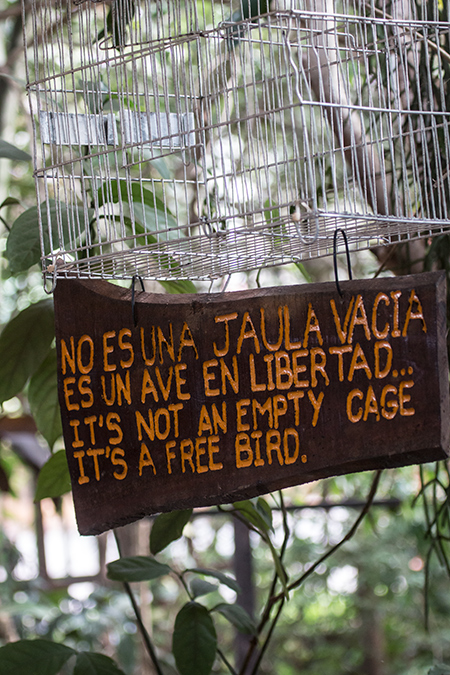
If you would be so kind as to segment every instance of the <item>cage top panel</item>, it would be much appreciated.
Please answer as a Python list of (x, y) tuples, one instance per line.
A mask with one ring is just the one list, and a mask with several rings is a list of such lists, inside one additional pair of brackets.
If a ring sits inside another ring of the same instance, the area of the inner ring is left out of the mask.
[(40, 206), (42, 263), (45, 273), (84, 277), (213, 278), (224, 274), (330, 254), (336, 228), (345, 229), (352, 249), (385, 244), (449, 231), (450, 148), (447, 80), (450, 75), (450, 34), (446, 3), (427, 16), (427, 3), (314, 0), (241, 0), (233, 1), (125, 0), (66, 2), (59, 0), (33, 0), (26, 28), (28, 89), (35, 136), (35, 173)]

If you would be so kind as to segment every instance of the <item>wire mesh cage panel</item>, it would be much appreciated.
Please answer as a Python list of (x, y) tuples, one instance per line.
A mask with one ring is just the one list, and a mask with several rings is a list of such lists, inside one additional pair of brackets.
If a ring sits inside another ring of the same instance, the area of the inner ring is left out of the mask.
[(86, 277), (213, 278), (229, 273), (330, 254), (336, 228), (343, 228), (353, 249), (449, 231), (450, 148), (447, 82), (450, 76), (450, 36), (446, 4), (394, 0), (379, 3), (345, 0), (217, 0), (124, 0), (94, 1), (31, 0), (32, 34), (27, 34), (27, 66), (29, 94), (36, 139), (35, 168), (42, 226), (42, 260), (45, 273)]

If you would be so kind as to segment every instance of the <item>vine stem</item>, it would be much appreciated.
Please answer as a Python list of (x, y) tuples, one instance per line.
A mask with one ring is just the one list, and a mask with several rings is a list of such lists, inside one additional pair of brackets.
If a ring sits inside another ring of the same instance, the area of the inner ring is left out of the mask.
[[(326, 552), (303, 574), (287, 586), (287, 592), (291, 591), (297, 588), (316, 570), (318, 566), (332, 555), (345, 543), (353, 537), (362, 521), (370, 509), (376, 494), (381, 476), (383, 470), (378, 470), (375, 475), (366, 502), (359, 515), (346, 535), (335, 545)], [(257, 635), (260, 635), (266, 624), (270, 619), (272, 609), (277, 603), (281, 603), (271, 627), (262, 647), (256, 663), (255, 667), (252, 671), (252, 675), (256, 675), (257, 671), (255, 668), (259, 667), (264, 651), (265, 651), (280, 614), (286, 598), (285, 591), (276, 595), (272, 595), (268, 600), (260, 622), (258, 626)], [(251, 657), (257, 646), (256, 636), (250, 645), (244, 663), (245, 665), (249, 663)], [(239, 675), (244, 675), (244, 671), (242, 668)]]
[[(158, 675), (164, 675), (162, 670), (149, 634), (143, 622), (141, 614), (136, 599), (129, 583), (124, 580), (123, 585), (125, 590), (130, 600), (136, 619), (138, 627), (148, 653)], [(120, 541), (116, 530), (114, 530), (114, 535), (119, 554), (119, 557), (122, 557)]]

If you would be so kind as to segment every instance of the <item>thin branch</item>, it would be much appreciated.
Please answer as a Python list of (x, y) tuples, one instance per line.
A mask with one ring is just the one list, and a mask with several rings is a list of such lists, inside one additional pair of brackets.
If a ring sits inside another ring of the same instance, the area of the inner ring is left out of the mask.
[[(382, 470), (378, 470), (375, 476), (365, 504), (353, 525), (344, 537), (324, 554), (303, 574), (297, 579), (287, 586), (288, 592), (297, 588), (316, 570), (319, 565), (331, 556), (345, 543), (353, 537), (362, 521), (367, 514), (374, 500), (382, 473)], [(269, 598), (258, 628), (257, 633), (259, 635), (270, 618), (272, 608), (280, 601), (281, 605), (277, 613), (275, 624), (281, 611), (281, 607), (284, 603), (285, 599), (285, 593), (283, 592)], [(253, 640), (249, 647), (244, 664), (248, 663), (257, 645), (256, 640)], [(268, 642), (266, 637), (262, 650), (266, 650)], [(271, 634), (275, 626), (273, 623), (269, 633)], [(245, 671), (242, 667), (239, 675), (243, 675)], [(256, 671), (252, 671), (252, 675), (255, 675)], [(258, 656), (258, 663), (261, 661)]]
[(271, 639), (284, 605), (285, 597), (283, 597), (281, 601), (277, 612), (273, 620), (267, 635), (263, 644), (260, 650), (258, 657), (254, 666), (251, 672), (251, 675), (256, 675), (257, 673), (263, 657)]
[(224, 654), (221, 649), (217, 647), (217, 653), (223, 661), (226, 666), (229, 670), (231, 674), (232, 675), (238, 675), (237, 672), (229, 662)]
[[(130, 600), (133, 610), (135, 614), (138, 627), (149, 655), (158, 675), (164, 675), (162, 670), (150, 637), (146, 628), (143, 622), (142, 617), (133, 592), (129, 583), (124, 581), (123, 584), (125, 590)], [(114, 530), (114, 535), (120, 557), (122, 557), (120, 541), (116, 530)]]
[(340, 541), (323, 555), (302, 575), (288, 586), (288, 591), (293, 590), (302, 584), (304, 580), (310, 576), (320, 564), (333, 554), (345, 543), (353, 537), (362, 521), (369, 511), (377, 491), (382, 472), (382, 470), (378, 470), (375, 476), (366, 502), (358, 517), (349, 531)]
[[(297, 588), (314, 572), (319, 565), (332, 555), (345, 543), (353, 537), (362, 521), (367, 514), (374, 500), (382, 473), (382, 470), (378, 470), (375, 476), (366, 501), (358, 517), (351, 528), (341, 540), (324, 554), (302, 575), (286, 587), (288, 592)], [(281, 603), (271, 627), (258, 656), (257, 665), (261, 662), (262, 654), (267, 647), (286, 598), (285, 592), (269, 596), (265, 609), (257, 630), (257, 635), (260, 635), (266, 624), (270, 620), (271, 610), (279, 601)], [(257, 646), (257, 642), (255, 638), (250, 644), (246, 657), (238, 675), (244, 675), (246, 666), (247, 666)], [(256, 675), (256, 671), (254, 668), (251, 675)]]

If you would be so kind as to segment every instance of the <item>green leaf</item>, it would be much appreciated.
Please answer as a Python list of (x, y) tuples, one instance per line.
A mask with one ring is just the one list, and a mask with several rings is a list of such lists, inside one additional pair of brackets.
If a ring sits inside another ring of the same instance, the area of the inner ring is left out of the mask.
[(192, 514), (192, 509), (175, 512), (160, 514), (154, 521), (150, 535), (150, 552), (155, 555), (167, 547), (172, 542), (181, 537), (185, 526), (189, 520)]
[(238, 594), (242, 591), (235, 579), (219, 571), (206, 569), (202, 568), (190, 568), (185, 571), (189, 572), (202, 575), (211, 577), (217, 579), (221, 583), (225, 585), (234, 591)]
[(60, 409), (58, 400), (57, 377), (57, 363), (56, 348), (51, 350), (31, 379), (28, 392), (28, 396), (31, 412), (36, 422), (37, 428), (47, 441), (51, 449), (55, 442), (62, 434), (62, 427)]
[(5, 158), (13, 160), (26, 161), (31, 161), (32, 157), (26, 152), (21, 150), (15, 146), (4, 140), (0, 140), (0, 158)]
[(113, 660), (105, 655), (89, 652), (82, 652), (77, 655), (77, 658), (73, 672), (73, 675), (124, 675), (123, 671), (119, 669)]
[(264, 517), (260, 510), (256, 507), (252, 501), (248, 500), (244, 501), (233, 503), (234, 507), (242, 516), (263, 533), (268, 533), (271, 527), (268, 523), (264, 513)]
[(146, 556), (137, 556), (133, 557), (123, 558), (112, 562), (107, 565), (108, 571), (107, 575), (109, 579), (113, 580), (131, 582), (149, 581), (160, 577), (170, 573), (171, 569), (168, 565), (162, 564)]
[(295, 263), (294, 263), (298, 270), (301, 274), (307, 283), (312, 283), (313, 281), (312, 277), (306, 269), (303, 263), (297, 262)]
[(21, 391), (27, 381), (41, 365), (47, 355), (54, 336), (54, 319), (53, 304), (51, 300), (43, 300), (26, 308), (10, 321), (3, 330), (0, 336), (0, 404), (9, 399)]
[(268, 535), (264, 539), (268, 545), (270, 549), (278, 577), (283, 587), (284, 594), (288, 597), (288, 593), (287, 586), (288, 578), (280, 557), (279, 556)]
[(212, 584), (208, 582), (203, 579), (198, 578), (194, 578), (190, 584), (190, 590), (194, 598), (200, 597), (216, 591), (218, 590), (218, 586), (216, 584)]
[(255, 635), (257, 631), (256, 625), (250, 616), (243, 607), (237, 604), (233, 604), (221, 603), (214, 608), (214, 611), (217, 611), (221, 614), (233, 625), (241, 632), (247, 634)]
[(20, 204), (20, 202), (18, 199), (11, 197), (7, 197), (0, 205), (0, 209), (1, 209), (7, 206), (16, 205)]
[(156, 195), (150, 190), (142, 187), (137, 183), (132, 183), (130, 187), (126, 181), (111, 181), (109, 186), (104, 185), (99, 188), (98, 193), (99, 206), (103, 206), (106, 203), (111, 202), (116, 203), (120, 201), (128, 203), (133, 210), (135, 219), (147, 230), (158, 231), (168, 228), (177, 228), (177, 222), (162, 199)]
[(449, 675), (450, 673), (450, 667), (443, 664), (437, 664), (431, 668), (428, 672), (427, 675)]
[(207, 609), (196, 602), (189, 602), (181, 609), (176, 618), (174, 628), (172, 649), (180, 675), (209, 675), (215, 660), (217, 641), (216, 633), (212, 619)]
[(277, 574), (283, 587), (285, 593), (287, 594), (287, 575), (280, 558), (270, 539), (269, 530), (272, 529), (271, 517), (269, 521), (267, 509), (271, 507), (260, 497), (255, 504), (250, 500), (243, 501), (234, 503), (233, 506), (248, 522), (258, 529), (262, 537), (269, 547), (273, 558)]
[(71, 483), (65, 450), (60, 450), (50, 457), (40, 471), (38, 478), (35, 498), (35, 502), (39, 501), (45, 498), (56, 498), (70, 491), (71, 489)]
[(16, 642), (7, 644), (0, 648), (0, 675), (57, 675), (69, 658), (76, 653), (74, 650), (61, 644), (45, 640), (21, 640)]
[(270, 506), (266, 500), (261, 497), (259, 497), (256, 502), (256, 509), (266, 523), (269, 529), (273, 531), (272, 510)]
[[(34, 206), (23, 212), (13, 223), (7, 240), (6, 251), (6, 257), (9, 261), (11, 274), (16, 274), (27, 270), (33, 265), (39, 263), (41, 256), (41, 244), (40, 240), (38, 207)], [(70, 241), (70, 231), (74, 221), (83, 224), (85, 215), (83, 207), (78, 207), (69, 211), (64, 203), (49, 200), (48, 204), (44, 203), (40, 206), (42, 218), (44, 245), (44, 250), (47, 255), (52, 249), (49, 233), (51, 227), (53, 246), (58, 248), (58, 215), (61, 221), (61, 227), (64, 241)], [(88, 218), (92, 217), (93, 210), (88, 208)], [(84, 231), (84, 227), (80, 227), (81, 231)]]
[(159, 282), (167, 292), (172, 294), (191, 293), (196, 293), (197, 291), (195, 284), (191, 280), (187, 279), (180, 279), (178, 280), (170, 280), (166, 281), (160, 280)]

